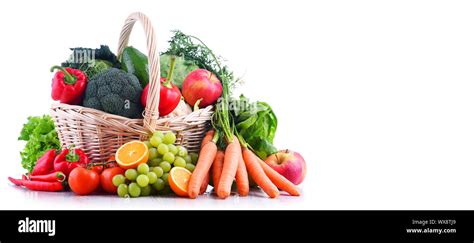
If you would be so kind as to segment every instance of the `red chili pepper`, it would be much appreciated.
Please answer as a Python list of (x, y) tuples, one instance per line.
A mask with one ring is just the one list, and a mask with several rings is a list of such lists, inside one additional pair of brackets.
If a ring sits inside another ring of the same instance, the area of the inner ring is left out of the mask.
[(44, 175), (32, 176), (29, 177), (30, 180), (35, 181), (54, 182), (64, 182), (66, 178), (66, 176), (64, 173), (60, 172), (52, 172), (52, 173)]
[(37, 161), (35, 166), (31, 174), (32, 175), (43, 175), (52, 172), (54, 169), (54, 160), (56, 156), (56, 150), (52, 149), (47, 151), (37, 160)]
[(81, 103), (82, 96), (84, 92), (86, 87), (87, 77), (81, 70), (56, 66), (51, 67), (51, 72), (58, 68), (61, 71), (56, 72), (53, 78), (52, 85), (52, 91), (51, 96), (53, 100), (58, 100), (62, 103), (76, 105)]
[(80, 163), (85, 165), (89, 164), (90, 161), (88, 157), (83, 150), (79, 149), (75, 149), (75, 153), (79, 156), (79, 161)]
[(53, 192), (54, 191), (60, 191), (64, 188), (61, 182), (54, 182), (34, 181), (25, 180), (10, 178), (12, 177), (8, 177), (8, 178), (11, 182), (17, 186), (23, 186), (30, 190), (39, 191), (49, 191)]
[(22, 186), (23, 184), (22, 182), (27, 180), (16, 179), (9, 177), (8, 178), (11, 182), (17, 186)]
[[(167, 78), (160, 78), (160, 89), (159, 112), (159, 116), (165, 116), (172, 112), (178, 105), (180, 101), (182, 96), (180, 91), (178, 87), (172, 83), (172, 78), (175, 65), (176, 61), (176, 57), (172, 56), (171, 59), (171, 63)], [(147, 98), (149, 90), (149, 83), (144, 89), (142, 93), (141, 101), (143, 106), (146, 107)]]
[(69, 176), (69, 174), (74, 168), (82, 166), (86, 166), (89, 162), (89, 159), (85, 153), (80, 149), (71, 150), (67, 149), (63, 149), (59, 155), (55, 158), (54, 163), (54, 170), (57, 172), (61, 172), (65, 174), (63, 175)]

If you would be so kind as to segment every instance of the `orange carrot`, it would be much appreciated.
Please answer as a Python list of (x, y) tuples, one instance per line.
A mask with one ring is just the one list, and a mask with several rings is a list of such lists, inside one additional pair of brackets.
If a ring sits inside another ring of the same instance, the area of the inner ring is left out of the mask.
[(296, 186), (290, 181), (276, 171), (259, 158), (257, 158), (259, 162), (265, 173), (269, 178), (277, 187), (278, 188), (289, 193), (290, 195), (295, 196), (299, 196), (300, 194)]
[[(214, 130), (212, 129), (207, 132), (202, 140), (201, 144), (201, 148), (206, 144), (212, 141), (214, 134)], [(209, 183), (209, 178), (207, 178), (206, 177), (201, 186), (201, 188), (200, 195), (204, 193), (202, 193), (203, 188), (207, 188), (207, 187)], [(207, 179), (207, 181), (205, 180)]]
[(238, 192), (240, 196), (247, 196), (249, 192), (249, 182), (247, 170), (245, 165), (245, 161), (244, 163), (242, 155), (240, 152), (239, 157), (239, 162), (236, 175), (236, 180), (237, 184)]
[(247, 169), (253, 179), (270, 198), (276, 198), (279, 194), (279, 190), (272, 182), (265, 173), (263, 169), (259, 164), (257, 156), (251, 151), (247, 148), (243, 147), (242, 150), (243, 158)]
[(236, 136), (233, 136), (233, 141), (228, 144), (225, 151), (224, 158), (224, 162), (221, 175), (218, 186), (217, 194), (219, 198), (227, 198), (230, 194), (233, 181), (236, 175), (237, 170), (239, 161), (239, 154), (241, 154), (241, 150), (239, 141)]
[(205, 193), (207, 189), (209, 183), (210, 177), (210, 173), (211, 172), (207, 173), (200, 188), (199, 196), (200, 195), (201, 195)]
[(198, 196), (201, 187), (205, 178), (209, 171), (217, 152), (217, 145), (213, 142), (209, 142), (204, 145), (199, 154), (199, 158), (197, 163), (195, 169), (192, 174), (188, 186), (188, 193), (189, 197), (194, 199)]
[(212, 130), (210, 130), (207, 132), (202, 140), (201, 144), (201, 148), (206, 144), (211, 141), (212, 141), (214, 134), (214, 130), (210, 129)]
[[(214, 130), (212, 129), (210, 129), (205, 135), (201, 143), (201, 148), (206, 144), (212, 141), (212, 140), (214, 136)], [(203, 190), (206, 190), (209, 183), (209, 179), (210, 179), (207, 175), (204, 180), (202, 186), (201, 184), (201, 189), (199, 195), (203, 194), (205, 191), (203, 193)]]
[(212, 167), (213, 182), (214, 186), (214, 191), (217, 193), (218, 186), (220, 179), (222, 171), (224, 160), (224, 152), (222, 151), (218, 151), (214, 160)]

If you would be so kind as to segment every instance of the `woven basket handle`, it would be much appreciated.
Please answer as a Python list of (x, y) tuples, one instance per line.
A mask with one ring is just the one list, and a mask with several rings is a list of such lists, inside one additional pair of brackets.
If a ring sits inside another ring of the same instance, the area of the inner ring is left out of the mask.
[(144, 119), (144, 127), (150, 131), (154, 131), (159, 115), (160, 84), (160, 57), (156, 47), (157, 43), (155, 33), (151, 22), (147, 16), (140, 12), (136, 12), (129, 15), (124, 24), (120, 35), (119, 46), (117, 53), (120, 57), (123, 51), (128, 45), (129, 38), (135, 22), (138, 21), (142, 24), (146, 36), (148, 53), (149, 83), (150, 87), (149, 88), (145, 112)]

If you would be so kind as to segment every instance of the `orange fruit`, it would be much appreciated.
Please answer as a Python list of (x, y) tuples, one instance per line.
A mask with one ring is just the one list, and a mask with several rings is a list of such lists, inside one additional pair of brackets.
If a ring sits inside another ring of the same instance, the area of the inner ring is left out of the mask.
[(168, 176), (169, 184), (174, 193), (182, 197), (187, 197), (188, 195), (188, 184), (192, 173), (188, 170), (184, 168), (180, 167), (173, 167), (169, 173), (169, 178)]
[(121, 168), (125, 169), (136, 168), (139, 164), (148, 162), (149, 153), (147, 145), (140, 141), (136, 140), (134, 141), (128, 142), (122, 145), (116, 152), (115, 157), (116, 161)]

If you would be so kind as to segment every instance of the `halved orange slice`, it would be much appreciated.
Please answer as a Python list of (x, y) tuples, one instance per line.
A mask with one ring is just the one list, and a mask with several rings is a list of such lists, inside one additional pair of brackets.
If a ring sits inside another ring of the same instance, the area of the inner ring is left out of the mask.
[(192, 173), (188, 170), (182, 167), (173, 167), (169, 173), (169, 177), (168, 178), (169, 184), (174, 193), (182, 197), (187, 197), (188, 195), (188, 184)]
[(139, 164), (148, 162), (149, 153), (147, 145), (140, 141), (136, 140), (123, 144), (116, 152), (115, 157), (116, 161), (121, 168), (125, 169), (136, 168)]

